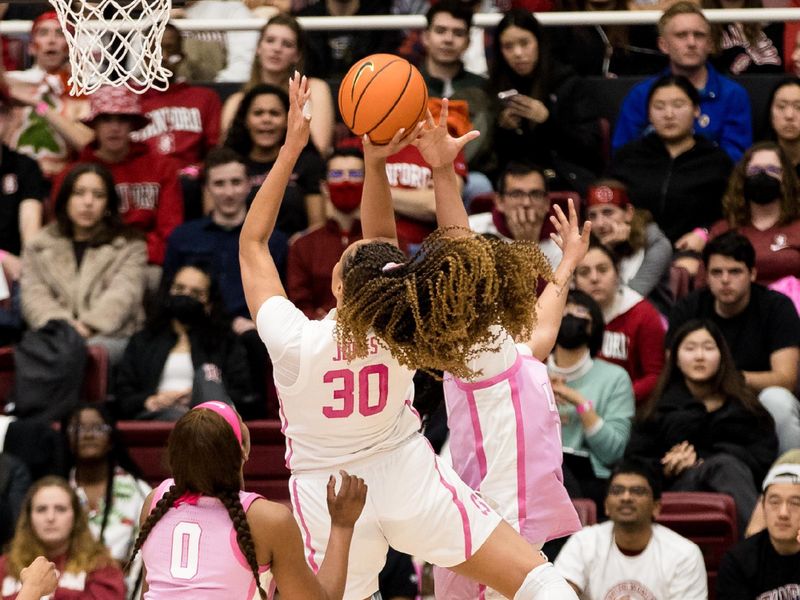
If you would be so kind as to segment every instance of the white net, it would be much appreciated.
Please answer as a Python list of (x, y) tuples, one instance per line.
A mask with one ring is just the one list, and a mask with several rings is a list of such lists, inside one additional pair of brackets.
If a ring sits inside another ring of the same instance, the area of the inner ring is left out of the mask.
[(172, 0), (100, 0), (93, 2), (86, 0), (49, 0), (55, 8), (68, 43), (71, 68), (70, 95), (91, 94), (103, 85), (124, 86), (136, 93), (142, 93), (151, 88), (166, 90), (171, 72), (162, 65), (161, 42), (169, 16)]

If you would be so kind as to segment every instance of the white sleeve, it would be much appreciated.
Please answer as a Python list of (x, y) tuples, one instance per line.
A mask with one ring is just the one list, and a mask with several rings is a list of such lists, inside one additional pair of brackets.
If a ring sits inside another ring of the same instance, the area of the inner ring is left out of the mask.
[(273, 375), (277, 383), (287, 387), (293, 384), (297, 379), (300, 369), (302, 338), (303, 329), (309, 320), (293, 303), (283, 296), (276, 295), (267, 299), (258, 310), (256, 318), (256, 324), (258, 333), (266, 347), (273, 365)]
[(668, 600), (702, 600), (708, 598), (707, 584), (708, 580), (702, 553), (697, 544), (691, 543), (691, 547), (685, 550), (682, 557), (675, 561), (675, 568), (670, 581)]
[[(215, 77), (215, 82), (240, 82), (249, 80), (250, 73), (256, 50), (260, 40), (260, 33), (252, 31), (239, 31), (233, 32), (229, 31), (225, 33), (227, 56), (227, 62), (225, 68), (218, 72)], [(245, 5), (238, 1), (236, 2), (226, 2), (227, 6), (224, 16), (220, 15), (221, 19), (246, 19), (256, 17)]]
[(586, 591), (587, 585), (588, 565), (585, 560), (585, 550), (583, 542), (588, 539), (590, 530), (585, 529), (572, 535), (561, 550), (555, 560), (554, 565), (559, 574), (582, 591)]

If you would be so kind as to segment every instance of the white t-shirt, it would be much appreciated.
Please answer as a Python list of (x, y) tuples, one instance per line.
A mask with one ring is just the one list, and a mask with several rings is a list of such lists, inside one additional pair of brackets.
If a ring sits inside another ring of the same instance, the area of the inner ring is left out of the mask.
[(562, 576), (582, 590), (581, 598), (588, 600), (704, 600), (708, 599), (707, 586), (707, 576), (701, 551), (697, 545), (669, 529), (658, 524), (653, 524), (653, 534), (646, 550), (635, 556), (627, 556), (620, 551), (613, 540), (613, 522), (609, 521), (602, 524), (587, 527), (571, 536), (557, 557), (555, 567)]
[(286, 463), (293, 472), (325, 471), (400, 446), (420, 429), (419, 416), (413, 408), (413, 371), (401, 366), (375, 336), (369, 336), (368, 356), (347, 362), (338, 348), (335, 337), (335, 310), (322, 320), (310, 320), (285, 297), (273, 296), (266, 300), (257, 313), (256, 321), (258, 332), (270, 355), (273, 365), (275, 382), (280, 402), (280, 416), (287, 441)]

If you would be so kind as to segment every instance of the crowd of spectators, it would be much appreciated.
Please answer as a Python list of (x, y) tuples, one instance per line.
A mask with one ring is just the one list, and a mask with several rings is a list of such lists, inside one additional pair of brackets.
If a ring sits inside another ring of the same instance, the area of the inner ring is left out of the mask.
[[(562, 255), (549, 236), (548, 214), (557, 194), (572, 194), (594, 230), (590, 249), (576, 271), (548, 369), (561, 416), (565, 483), (571, 497), (593, 499), (602, 522), (571, 537), (555, 565), (584, 598), (618, 598), (629, 592), (666, 599), (707, 597), (706, 571), (697, 546), (656, 523), (663, 491), (716, 491), (733, 496), (743, 540), (723, 561), (719, 576), (720, 598), (747, 598), (800, 590), (800, 403), (797, 399), (800, 331), (800, 29), (781, 23), (709, 23), (701, 9), (759, 7), (760, 0), (683, 1), (561, 0), (393, 0), (195, 0), (175, 9), (174, 18), (264, 17), (261, 32), (188, 32), (169, 24), (162, 41), (163, 63), (172, 73), (168, 89), (137, 94), (106, 86), (89, 96), (69, 96), (67, 44), (55, 14), (44, 4), (0, 4), (0, 18), (32, 20), (29, 37), (4, 40), (0, 116), (0, 344), (54, 345), (53, 321), (73, 332), (71, 354), (102, 345), (110, 361), (108, 402), (62, 406), (59, 435), (32, 417), (0, 416), (0, 542), (9, 546), (0, 561), (3, 600), (18, 592), (20, 571), (39, 552), (57, 563), (62, 574), (57, 598), (118, 599), (136, 593), (139, 568), (121, 574), (148, 486), (116, 436), (117, 419), (175, 420), (189, 408), (211, 398), (231, 402), (245, 419), (279, 418), (270, 360), (244, 302), (238, 258), (239, 232), (252, 199), (274, 164), (286, 134), (289, 78), (296, 68), (310, 76), (312, 124), (310, 140), (292, 175), (269, 246), (291, 300), (311, 319), (323, 319), (335, 306), (329, 273), (345, 247), (362, 236), (358, 214), (365, 172), (360, 143), (338, 119), (334, 105), (338, 82), (354, 60), (376, 52), (397, 52), (416, 64), (427, 81), (434, 116), (448, 97), (452, 133), (481, 130), (455, 164), (473, 230), (485, 235), (537, 242), (555, 269)], [(386, 161), (401, 247), (411, 255), (436, 224), (431, 169), (412, 145)], [(665, 11), (656, 25), (543, 28), (531, 10), (630, 10), (657, 7)], [(353, 16), (428, 12), (424, 31), (303, 31), (295, 16)], [(638, 77), (612, 117), (602, 114), (596, 79)], [(750, 97), (736, 77), (762, 74), (772, 83), (764, 115), (752, 114)], [(471, 26), (475, 12), (504, 12), (497, 27), (484, 31)], [(408, 558), (392, 554), (392, 580), (409, 586)], [(21, 440), (43, 427), (55, 435), (35, 453)], [(441, 427), (442, 412), (433, 408), (424, 420), (431, 431)], [(407, 598), (386, 584), (384, 598)]]

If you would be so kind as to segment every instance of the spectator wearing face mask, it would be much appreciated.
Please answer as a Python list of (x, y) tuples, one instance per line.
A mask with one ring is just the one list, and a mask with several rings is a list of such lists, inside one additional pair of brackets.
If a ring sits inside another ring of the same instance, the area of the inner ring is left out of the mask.
[(592, 475), (573, 472), (566, 463), (563, 468), (565, 486), (571, 497), (590, 497), (601, 507), (611, 469), (622, 456), (629, 439), (635, 404), (631, 379), (623, 368), (596, 357), (603, 341), (604, 321), (600, 306), (586, 293), (573, 289), (568, 296), (554, 351), (548, 359), (548, 369), (561, 420), (563, 446), (587, 452), (591, 463)]
[(360, 207), (364, 176), (364, 162), (361, 152), (355, 149), (336, 149), (327, 162), (326, 180), (321, 184), (321, 190), (326, 200), (327, 221), (323, 224), (305, 231), (294, 238), (289, 248), (287, 264), (287, 294), (290, 300), (310, 318), (322, 318), (337, 304), (331, 289), (331, 273), (343, 250), (353, 242), (361, 239)]
[(229, 401), (247, 416), (251, 410), (251, 377), (245, 350), (222, 314), (218, 288), (209, 271), (199, 265), (188, 265), (179, 269), (173, 278), (164, 280), (154, 313), (143, 330), (132, 337), (119, 366), (116, 391), (120, 419), (176, 420), (193, 406), (211, 399)]

